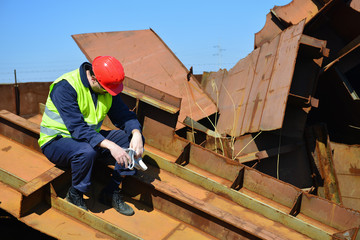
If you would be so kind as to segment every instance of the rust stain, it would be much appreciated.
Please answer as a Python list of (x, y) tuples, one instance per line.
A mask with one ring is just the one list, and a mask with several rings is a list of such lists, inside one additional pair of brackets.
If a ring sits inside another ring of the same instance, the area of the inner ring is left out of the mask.
[(356, 175), (360, 175), (360, 169), (355, 166), (354, 167), (351, 163), (350, 165), (349, 172)]
[(7, 147), (2, 148), (2, 151), (7, 152), (12, 148), (11, 146), (7, 146)]
[[(252, 125), (254, 122), (255, 117), (257, 112), (258, 106), (260, 101), (262, 101), (259, 96), (260, 94), (261, 93), (257, 93), (256, 100), (255, 98), (254, 105), (251, 117), (251, 128), (252, 126)], [(264, 78), (264, 75), (263, 76)]]

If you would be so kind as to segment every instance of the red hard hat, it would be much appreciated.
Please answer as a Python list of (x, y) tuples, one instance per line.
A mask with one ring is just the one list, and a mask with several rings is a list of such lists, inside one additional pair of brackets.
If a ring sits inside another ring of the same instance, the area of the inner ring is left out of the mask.
[(120, 93), (123, 89), (123, 81), (125, 76), (123, 67), (121, 63), (115, 58), (111, 56), (97, 56), (93, 61), (92, 65), (95, 76), (98, 81), (103, 88), (109, 93), (113, 96), (115, 96)]

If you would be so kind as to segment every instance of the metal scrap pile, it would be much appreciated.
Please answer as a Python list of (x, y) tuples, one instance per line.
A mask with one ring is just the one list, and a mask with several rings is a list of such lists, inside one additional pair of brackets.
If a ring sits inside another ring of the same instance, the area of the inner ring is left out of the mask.
[[(181, 99), (176, 129), (181, 129), (186, 124), (192, 135), (196, 131), (195, 141), (238, 162), (243, 163), (301, 188), (315, 187), (319, 195), (354, 208), (360, 209), (360, 203), (354, 203), (360, 196), (360, 192), (348, 191), (342, 174), (349, 178), (360, 166), (356, 158), (351, 162), (352, 172), (337, 172), (334, 166), (350, 160), (337, 159), (337, 153), (321, 155), (319, 141), (323, 144), (328, 151), (340, 147), (335, 143), (330, 146), (330, 141), (352, 144), (359, 143), (358, 138), (360, 119), (356, 110), (358, 97), (356, 90), (360, 86), (356, 81), (360, 75), (359, 58), (360, 29), (357, 25), (360, 19), (359, 8), (359, 1), (342, 1), (338, 0), (306, 1), (295, 0), (285, 6), (274, 7), (267, 16), (266, 24), (262, 30), (255, 34), (255, 50), (230, 69), (204, 73), (199, 84), (158, 36), (151, 30), (82, 34), (72, 36), (90, 62), (97, 55), (113, 54), (123, 62), (128, 77)], [(200, 135), (201, 131), (207, 133), (206, 142)], [(348, 152), (356, 151), (357, 147), (353, 146)], [(198, 121), (210, 129), (204, 128)]]
[[(360, 155), (359, 140), (360, 118), (358, 108), (360, 85), (357, 81), (360, 75), (360, 28), (356, 25), (360, 20), (360, 0), (294, 0), (286, 6), (273, 8), (268, 15), (264, 28), (255, 35), (255, 49), (229, 70), (221, 69), (217, 72), (208, 72), (196, 77), (183, 65), (153, 30), (94, 33), (73, 35), (75, 41), (90, 62), (98, 55), (113, 55), (123, 63), (126, 75), (122, 97), (131, 109), (136, 112), (142, 124), (146, 141), (144, 159), (150, 169), (129, 178), (122, 185), (137, 213), (130, 218), (124, 218), (112, 209), (107, 209), (95, 200), (97, 196), (89, 196), (90, 212), (85, 212), (64, 200), (67, 187), (71, 182), (68, 172), (51, 164), (40, 151), (37, 141), (39, 135), (41, 118), (50, 83), (24, 83), (17, 86), (18, 98), (10, 85), (0, 85), (0, 94), (10, 100), (0, 102), (0, 142), (2, 153), (0, 160), (0, 207), (29, 226), (56, 238), (77, 239), (163, 239), (167, 238), (178, 239), (355, 239), (359, 237), (360, 215)], [(100, 188), (106, 172), (112, 170), (112, 165), (99, 167), (95, 188)], [(104, 119), (104, 127), (113, 128), (109, 119)]]

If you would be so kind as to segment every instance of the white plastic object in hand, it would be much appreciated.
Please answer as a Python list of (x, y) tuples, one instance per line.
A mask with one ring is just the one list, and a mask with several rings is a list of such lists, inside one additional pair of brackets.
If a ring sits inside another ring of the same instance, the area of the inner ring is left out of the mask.
[(146, 165), (143, 161), (141, 157), (137, 158), (135, 158), (135, 154), (136, 154), (134, 150), (130, 148), (124, 150), (128, 153), (129, 157), (130, 155), (131, 162), (128, 166), (129, 169), (132, 170), (133, 170), (134, 167), (139, 170), (146, 171), (148, 167)]

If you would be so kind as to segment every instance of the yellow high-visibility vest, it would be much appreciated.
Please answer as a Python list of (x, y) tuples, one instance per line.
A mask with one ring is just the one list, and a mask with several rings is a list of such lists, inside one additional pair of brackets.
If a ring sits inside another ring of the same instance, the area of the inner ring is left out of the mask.
[(62, 135), (64, 137), (71, 137), (70, 133), (66, 127), (63, 120), (60, 115), (57, 109), (50, 98), (50, 94), (55, 84), (64, 79), (74, 88), (77, 93), (77, 100), (80, 110), (84, 117), (85, 122), (92, 128), (96, 131), (99, 132), (103, 121), (112, 104), (112, 97), (109, 93), (103, 94), (98, 94), (97, 106), (95, 107), (91, 96), (90, 89), (84, 86), (81, 81), (79, 68), (63, 75), (57, 79), (50, 85), (50, 89), (49, 94), (47, 98), (45, 110), (42, 119), (40, 126), (40, 137), (38, 141), (40, 147), (58, 135)]

